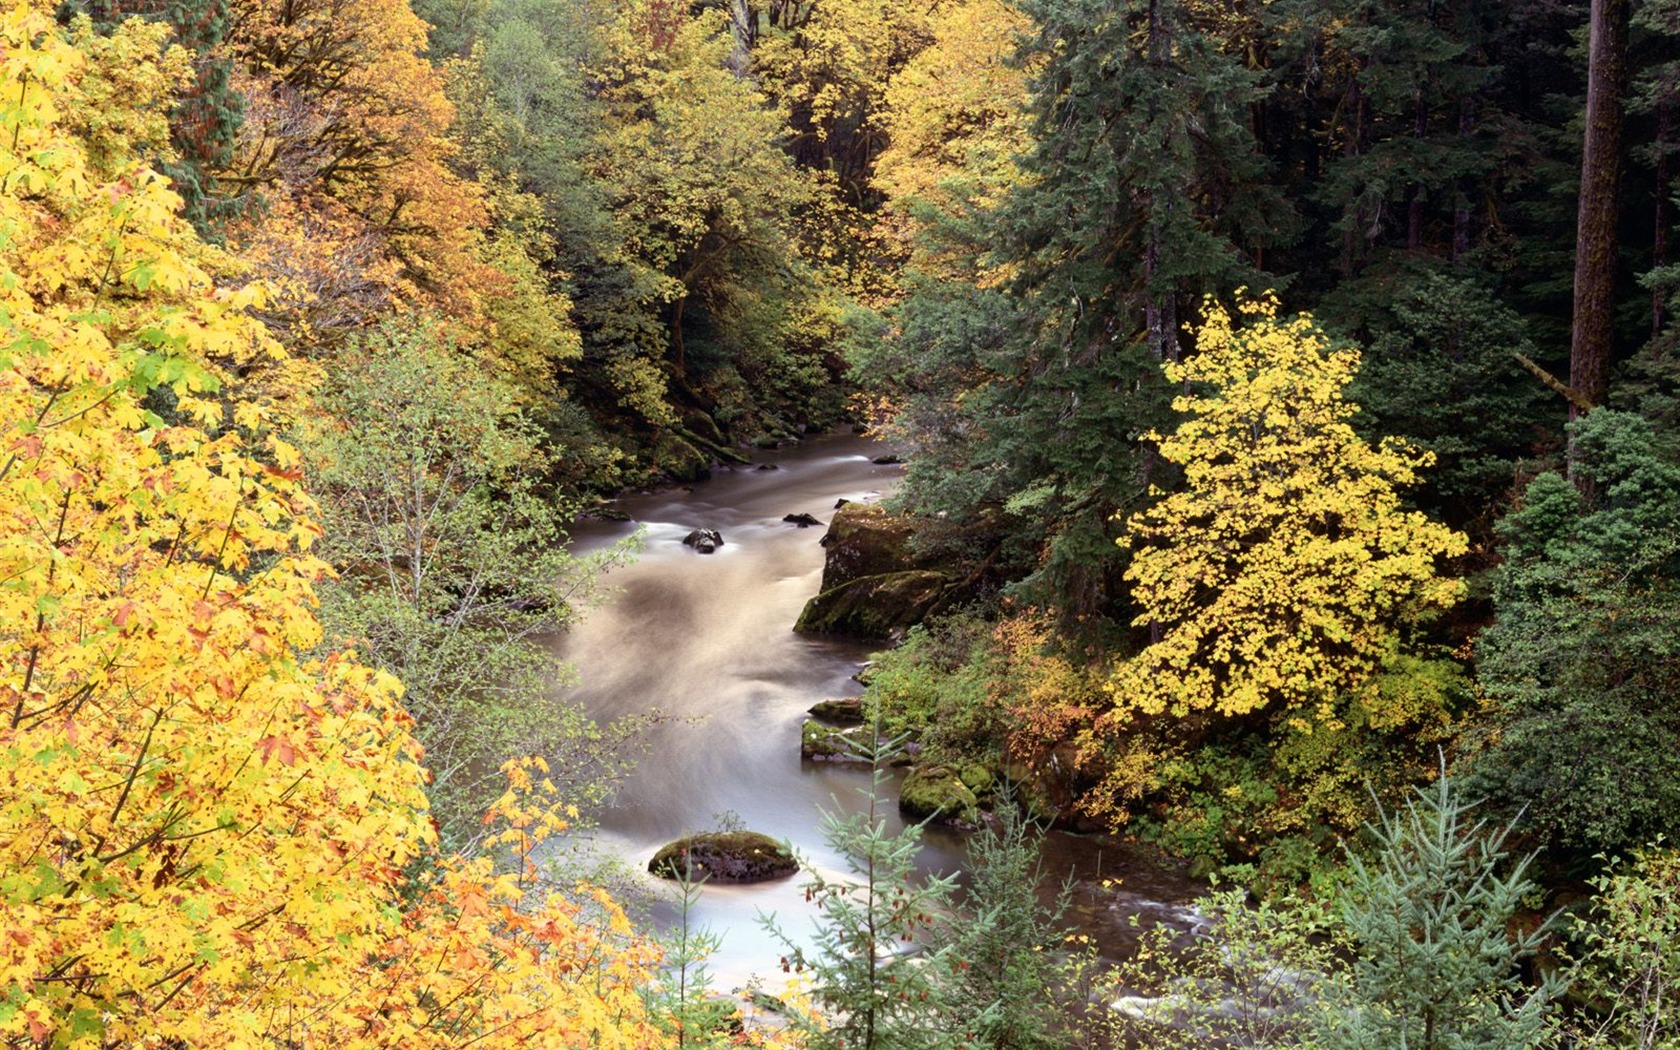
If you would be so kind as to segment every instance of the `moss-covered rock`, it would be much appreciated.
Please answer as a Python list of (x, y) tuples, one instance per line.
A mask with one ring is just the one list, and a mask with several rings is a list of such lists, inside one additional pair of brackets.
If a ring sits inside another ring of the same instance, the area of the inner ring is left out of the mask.
[(703, 480), (711, 475), (712, 458), (676, 433), (666, 432), (657, 439), (650, 452), (654, 465), (667, 476), (678, 482), (687, 483)]
[(928, 570), (911, 570), (864, 577), (824, 591), (808, 602), (795, 626), (798, 632), (840, 634), (868, 640), (887, 640), (893, 633), (918, 624), (936, 609), (946, 594), (951, 581), (945, 573)]
[(935, 567), (928, 560), (918, 557), (911, 549), (910, 540), (914, 530), (910, 518), (890, 514), (878, 505), (848, 503), (839, 507), (821, 543), (827, 551), (820, 590), (826, 592), (862, 578), (911, 569)]
[(901, 789), (899, 809), (908, 818), (919, 821), (928, 820), (970, 828), (978, 827), (980, 820), (978, 799), (956, 770), (948, 766), (929, 766), (912, 769), (905, 779)]
[(829, 723), (840, 726), (858, 726), (864, 724), (866, 717), (863, 696), (824, 700), (809, 708), (809, 713), (815, 717)]
[(786, 877), (795, 873), (799, 866), (789, 849), (778, 841), (760, 833), (747, 831), (703, 833), (672, 842), (659, 850), (648, 864), (649, 872), (659, 877), (677, 879), (686, 876), (695, 881), (703, 877), (717, 883), (750, 883)]
[(985, 766), (978, 763), (969, 763), (962, 767), (959, 774), (962, 781), (978, 798), (984, 799), (992, 795), (996, 787), (996, 781), (991, 771)]
[(801, 740), (801, 757), (815, 761), (854, 762), (868, 762), (867, 758), (860, 754), (859, 745), (867, 744), (869, 740), (861, 725), (847, 728), (828, 725), (815, 720), (808, 720), (802, 725)]

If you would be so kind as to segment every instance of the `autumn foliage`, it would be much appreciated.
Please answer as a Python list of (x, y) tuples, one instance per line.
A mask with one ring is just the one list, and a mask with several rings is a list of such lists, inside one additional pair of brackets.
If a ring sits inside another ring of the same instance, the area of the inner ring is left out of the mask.
[(1359, 363), (1356, 349), (1332, 349), (1308, 316), (1278, 319), (1275, 300), (1265, 298), (1242, 305), (1250, 323), (1234, 328), (1229, 314), (1215, 305), (1198, 333), (1197, 352), (1181, 364), (1165, 363), (1166, 378), (1187, 388), (1173, 406), (1186, 417), (1172, 435), (1158, 435), (1160, 456), (1184, 470), (1185, 485), (1126, 522), (1134, 558), (1126, 576), (1142, 609), (1134, 622), (1157, 631), (1160, 638), (1119, 669), (1112, 684), (1118, 717), (1211, 710), (1229, 716), (1282, 708), (1311, 720), (1328, 719), (1339, 698), (1366, 685), (1385, 661), (1399, 653), (1400, 629), (1458, 600), (1463, 582), (1439, 575), (1439, 559), (1465, 553), (1465, 537), (1402, 506), (1398, 493), (1433, 458), (1390, 439), (1373, 448), (1357, 435), (1349, 422), (1358, 408), (1342, 396)]
[[(208, 275), (221, 261), (177, 214), (180, 202), (160, 176), (137, 161), (89, 155), (89, 136), (64, 117), (119, 73), (97, 61), (109, 49), (73, 47), (45, 9), (20, 4), (0, 15), (0, 297), (0, 940), (0, 1037), (45, 1045), (518, 1046), (539, 1029), (553, 1045), (654, 1046), (634, 991), (651, 960), (610, 902), (589, 893), (537, 900), (527, 872), (474, 858), (424, 863), (432, 840), (420, 762), (396, 681), (341, 653), (304, 659), (320, 640), (312, 589), (327, 567), (308, 553), (317, 533), (293, 449), (273, 435), (264, 408), (231, 394), (215, 364), (282, 353), (249, 312), (265, 303), (263, 284), (229, 292)], [(555, 804), (525, 767), (515, 765), (498, 817), (523, 838), (554, 827)]]

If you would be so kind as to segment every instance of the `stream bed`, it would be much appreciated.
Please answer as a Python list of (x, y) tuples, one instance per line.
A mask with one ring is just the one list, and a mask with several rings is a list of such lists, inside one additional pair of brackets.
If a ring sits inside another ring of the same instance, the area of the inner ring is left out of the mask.
[[(586, 554), (642, 531), (644, 548), (634, 563), (609, 573), (610, 595), (556, 642), (580, 681), (563, 694), (602, 721), (656, 709), (668, 716), (647, 735), (645, 752), (602, 816), (594, 845), (640, 871), (659, 847), (680, 836), (737, 823), (791, 843), (806, 866), (840, 875), (846, 864), (822, 837), (821, 811), (862, 809), (868, 770), (800, 760), (800, 728), (813, 702), (863, 692), (853, 677), (874, 647), (838, 639), (797, 635), (791, 627), (821, 581), (824, 527), (800, 528), (782, 521), (783, 515), (809, 513), (827, 524), (838, 500), (874, 501), (891, 491), (902, 468), (873, 462), (885, 449), (866, 438), (839, 434), (813, 438), (786, 450), (761, 453), (756, 464), (725, 470), (692, 487), (628, 496), (617, 502), (630, 522), (582, 522), (574, 532), (574, 550)], [(1200, 885), (1143, 849), (1105, 837), (1050, 833), (1043, 839), (1044, 894), (1072, 880), (1069, 924), (1112, 956), (1136, 935), (1129, 916), (1189, 926)], [(798, 876), (749, 886), (704, 886), (689, 920), (723, 939), (709, 966), (718, 988), (738, 987), (756, 975), (776, 987), (784, 948), (758, 921), (773, 912), (782, 931), (802, 940), (815, 918)], [(965, 861), (964, 834), (929, 828), (919, 863), (927, 871), (961, 871)], [(713, 554), (701, 554), (681, 542), (695, 528), (717, 529), (725, 544)], [(669, 903), (653, 908), (654, 924), (667, 928), (678, 918)], [(884, 811), (897, 829), (897, 773)]]

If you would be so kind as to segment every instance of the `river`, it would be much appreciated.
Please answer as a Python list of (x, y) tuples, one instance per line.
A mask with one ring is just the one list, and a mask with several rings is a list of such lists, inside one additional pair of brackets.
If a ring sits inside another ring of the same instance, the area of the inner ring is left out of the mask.
[[(796, 635), (791, 629), (805, 602), (817, 592), (823, 564), (822, 528), (799, 528), (781, 521), (786, 514), (809, 513), (827, 523), (838, 500), (875, 501), (892, 490), (901, 468), (873, 463), (882, 446), (853, 435), (828, 435), (759, 456), (759, 465), (724, 470), (695, 486), (624, 497), (617, 505), (632, 521), (581, 523), (573, 538), (577, 552), (598, 549), (643, 529), (645, 548), (634, 564), (613, 570), (607, 581), (616, 591), (557, 642), (580, 681), (565, 694), (600, 721), (657, 709), (670, 717), (649, 732), (646, 753), (601, 817), (596, 846), (641, 869), (656, 849), (675, 838), (733, 821), (791, 843), (805, 863), (831, 875), (845, 872), (844, 860), (825, 843), (821, 827), (821, 810), (861, 808), (868, 772), (800, 760), (800, 727), (813, 702), (862, 692), (853, 678), (872, 647), (837, 639)], [(1139, 849), (1107, 838), (1053, 834), (1043, 841), (1047, 883), (1076, 880), (1070, 922), (1112, 954), (1134, 935), (1130, 914), (1188, 923), (1196, 885)], [(814, 919), (797, 876), (774, 883), (704, 887), (691, 919), (723, 939), (709, 966), (721, 988), (735, 987), (755, 974), (778, 986), (783, 947), (757, 920), (771, 912), (789, 935), (800, 938)], [(920, 862), (924, 870), (959, 871), (965, 859), (962, 834), (930, 828)], [(726, 543), (708, 556), (682, 545), (683, 535), (698, 527), (717, 529)], [(653, 922), (669, 927), (675, 913), (668, 904), (654, 907)], [(898, 828), (895, 805), (883, 807)]]

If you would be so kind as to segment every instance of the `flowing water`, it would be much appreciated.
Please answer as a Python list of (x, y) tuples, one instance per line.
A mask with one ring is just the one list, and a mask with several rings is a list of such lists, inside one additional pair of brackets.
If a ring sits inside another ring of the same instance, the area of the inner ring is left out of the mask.
[[(566, 694), (601, 721), (657, 709), (671, 717), (651, 730), (646, 753), (602, 817), (597, 845), (642, 870), (656, 849), (685, 834), (716, 829), (722, 818), (791, 842), (806, 864), (835, 875), (845, 871), (844, 861), (822, 839), (821, 809), (860, 809), (868, 772), (800, 760), (800, 727), (813, 702), (862, 692), (853, 678), (871, 647), (836, 639), (796, 635), (791, 628), (822, 577), (824, 528), (799, 528), (781, 521), (786, 514), (809, 513), (827, 523), (838, 499), (876, 500), (892, 489), (901, 468), (873, 464), (882, 447), (860, 437), (831, 434), (759, 458), (776, 469), (735, 468), (689, 488), (626, 497), (618, 503), (631, 522), (583, 524), (574, 537), (576, 550), (587, 553), (643, 529), (645, 548), (634, 564), (612, 571), (607, 581), (617, 591), (560, 640), (561, 655), (575, 666), (581, 683)], [(1047, 882), (1076, 879), (1071, 921), (1112, 952), (1134, 932), (1124, 920), (1133, 912), (1172, 921), (1195, 890), (1181, 875), (1125, 845), (1096, 838), (1050, 835), (1043, 844)], [(755, 974), (778, 977), (785, 948), (758, 923), (759, 915), (774, 912), (783, 931), (802, 940), (814, 918), (798, 877), (750, 886), (704, 886), (692, 919), (724, 939), (710, 969), (725, 989)], [(958, 871), (965, 860), (962, 835), (930, 828), (920, 862), (925, 870)], [(693, 528), (716, 528), (726, 541), (716, 553), (703, 556), (680, 541)], [(897, 829), (896, 783), (882, 810)], [(655, 909), (654, 922), (667, 925), (674, 917), (668, 906)], [(1120, 879), (1119, 893), (1101, 886), (1104, 879)]]

